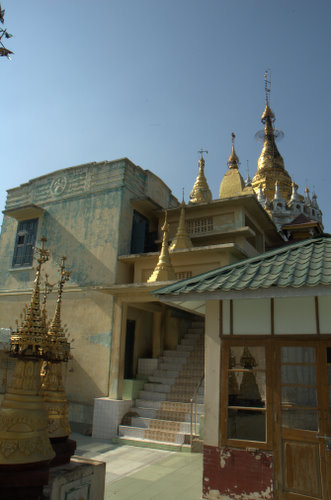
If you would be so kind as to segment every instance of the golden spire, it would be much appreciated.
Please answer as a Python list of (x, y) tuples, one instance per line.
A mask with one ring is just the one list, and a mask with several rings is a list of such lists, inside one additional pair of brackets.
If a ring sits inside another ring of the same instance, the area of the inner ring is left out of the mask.
[(238, 157), (235, 152), (234, 143), (235, 135), (232, 131), (232, 151), (228, 159), (228, 166), (231, 170), (231, 168), (235, 168), (238, 169), (239, 158)]
[(69, 354), (70, 346), (66, 338), (64, 330), (61, 324), (61, 310), (63, 289), (65, 282), (70, 279), (71, 272), (66, 271), (65, 264), (66, 257), (62, 257), (60, 264), (60, 280), (58, 284), (58, 296), (54, 315), (49, 327), (47, 336), (51, 344), (50, 355), (50, 359), (53, 361), (67, 361), (69, 358)]
[(24, 311), (23, 319), (20, 327), (17, 323), (17, 332), (13, 332), (11, 336), (11, 355), (21, 355), (31, 357), (40, 357), (45, 353), (46, 329), (41, 313), (40, 302), (40, 284), (41, 266), (49, 260), (49, 251), (45, 249), (46, 237), (41, 237), (41, 248), (35, 248), (35, 250), (39, 255), (37, 259), (38, 264), (36, 271), (36, 275), (30, 303)]
[(261, 120), (264, 125), (264, 144), (258, 162), (258, 168), (256, 173), (253, 178), (252, 185), (256, 195), (261, 185), (268, 201), (272, 201), (274, 197), (274, 190), (277, 181), (281, 194), (286, 201), (290, 200), (292, 189), (291, 184), (292, 182), (291, 177), (285, 169), (284, 161), (278, 150), (275, 139), (275, 131), (273, 125), (275, 120), (275, 116), (272, 111), (269, 104), (270, 84), (268, 80), (268, 72), (265, 72), (265, 79), (266, 104)]
[(66, 438), (70, 435), (71, 431), (68, 418), (68, 404), (63, 383), (62, 374), (62, 362), (66, 362), (69, 358), (70, 346), (61, 323), (61, 310), (63, 289), (65, 282), (69, 280), (71, 273), (65, 270), (65, 263), (66, 257), (62, 257), (60, 263), (60, 279), (58, 283), (58, 293), (56, 306), (53, 318), (50, 324), (47, 335), (50, 347), (47, 366), (44, 374), (42, 387), (43, 391), (44, 400), (48, 413), (48, 418), (49, 422), (48, 429), (48, 433), (51, 440), (62, 438)]
[(188, 234), (185, 218), (185, 208), (184, 193), (183, 189), (183, 197), (181, 205), (180, 215), (179, 222), (177, 230), (176, 235), (169, 248), (170, 251), (182, 249), (192, 248), (192, 243), (190, 238)]
[(190, 203), (195, 203), (212, 202), (212, 195), (207, 182), (204, 172), (205, 161), (203, 157), (203, 153), (209, 153), (201, 149), (199, 152), (201, 156), (199, 160), (199, 172), (192, 190), (190, 196)]
[(234, 144), (235, 134), (233, 133), (231, 134), (232, 140), (232, 150), (227, 162), (228, 166), (228, 169), (225, 174), (220, 185), (219, 196), (220, 199), (235, 197), (242, 195), (245, 187), (245, 183), (239, 171), (239, 159), (235, 151)]
[(151, 276), (147, 281), (148, 282), (165, 281), (176, 280), (175, 272), (171, 264), (168, 245), (168, 238), (169, 226), (167, 220), (167, 213), (165, 210), (165, 219), (162, 228), (163, 233), (162, 246), (158, 262)]

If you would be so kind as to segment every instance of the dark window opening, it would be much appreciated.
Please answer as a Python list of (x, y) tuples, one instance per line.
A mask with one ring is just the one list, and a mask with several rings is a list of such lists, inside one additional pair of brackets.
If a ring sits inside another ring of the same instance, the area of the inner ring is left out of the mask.
[(133, 370), (134, 350), (135, 332), (135, 320), (127, 320), (126, 329), (125, 357), (124, 378), (127, 379), (133, 379), (134, 375)]
[(19, 221), (18, 225), (16, 238), (13, 258), (12, 267), (22, 267), (31, 266), (33, 261), (33, 253), (36, 237), (37, 232), (38, 218), (29, 220)]
[(157, 237), (157, 232), (155, 231), (151, 232), (149, 229), (149, 223), (148, 219), (138, 212), (134, 210), (133, 215), (133, 219), (131, 239), (131, 248), (130, 252), (133, 254), (140, 253), (152, 252), (157, 250), (157, 245), (156, 247), (155, 241)]

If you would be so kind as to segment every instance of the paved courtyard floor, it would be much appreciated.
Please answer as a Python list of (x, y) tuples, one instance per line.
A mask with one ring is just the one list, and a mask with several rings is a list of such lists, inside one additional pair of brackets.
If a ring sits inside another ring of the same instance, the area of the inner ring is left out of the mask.
[(93, 439), (79, 434), (72, 434), (71, 438), (76, 440), (77, 444), (76, 455), (99, 460), (106, 462), (105, 500), (113, 499), (118, 500), (149, 500), (153, 499), (164, 500), (200, 500), (202, 493), (202, 454), (196, 453), (184, 453), (114, 444), (106, 441)]

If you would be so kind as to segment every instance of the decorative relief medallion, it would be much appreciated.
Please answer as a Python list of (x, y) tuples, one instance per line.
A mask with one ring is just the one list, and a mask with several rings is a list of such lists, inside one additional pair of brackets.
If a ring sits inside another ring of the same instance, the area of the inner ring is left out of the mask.
[(51, 193), (56, 196), (58, 196), (62, 194), (65, 190), (67, 186), (67, 179), (65, 175), (61, 175), (61, 176), (55, 178), (52, 183), (51, 186)]

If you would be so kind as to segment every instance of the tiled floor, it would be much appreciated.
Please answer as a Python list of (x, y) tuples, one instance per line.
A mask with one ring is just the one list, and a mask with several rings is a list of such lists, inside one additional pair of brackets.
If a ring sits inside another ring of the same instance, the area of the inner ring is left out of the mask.
[(113, 499), (122, 500), (149, 500), (153, 499), (162, 500), (200, 500), (202, 485), (202, 454), (182, 453), (122, 445), (117, 445), (101, 440), (97, 440), (78, 434), (73, 434), (71, 438), (77, 441), (77, 455), (107, 462), (106, 479), (105, 500)]

